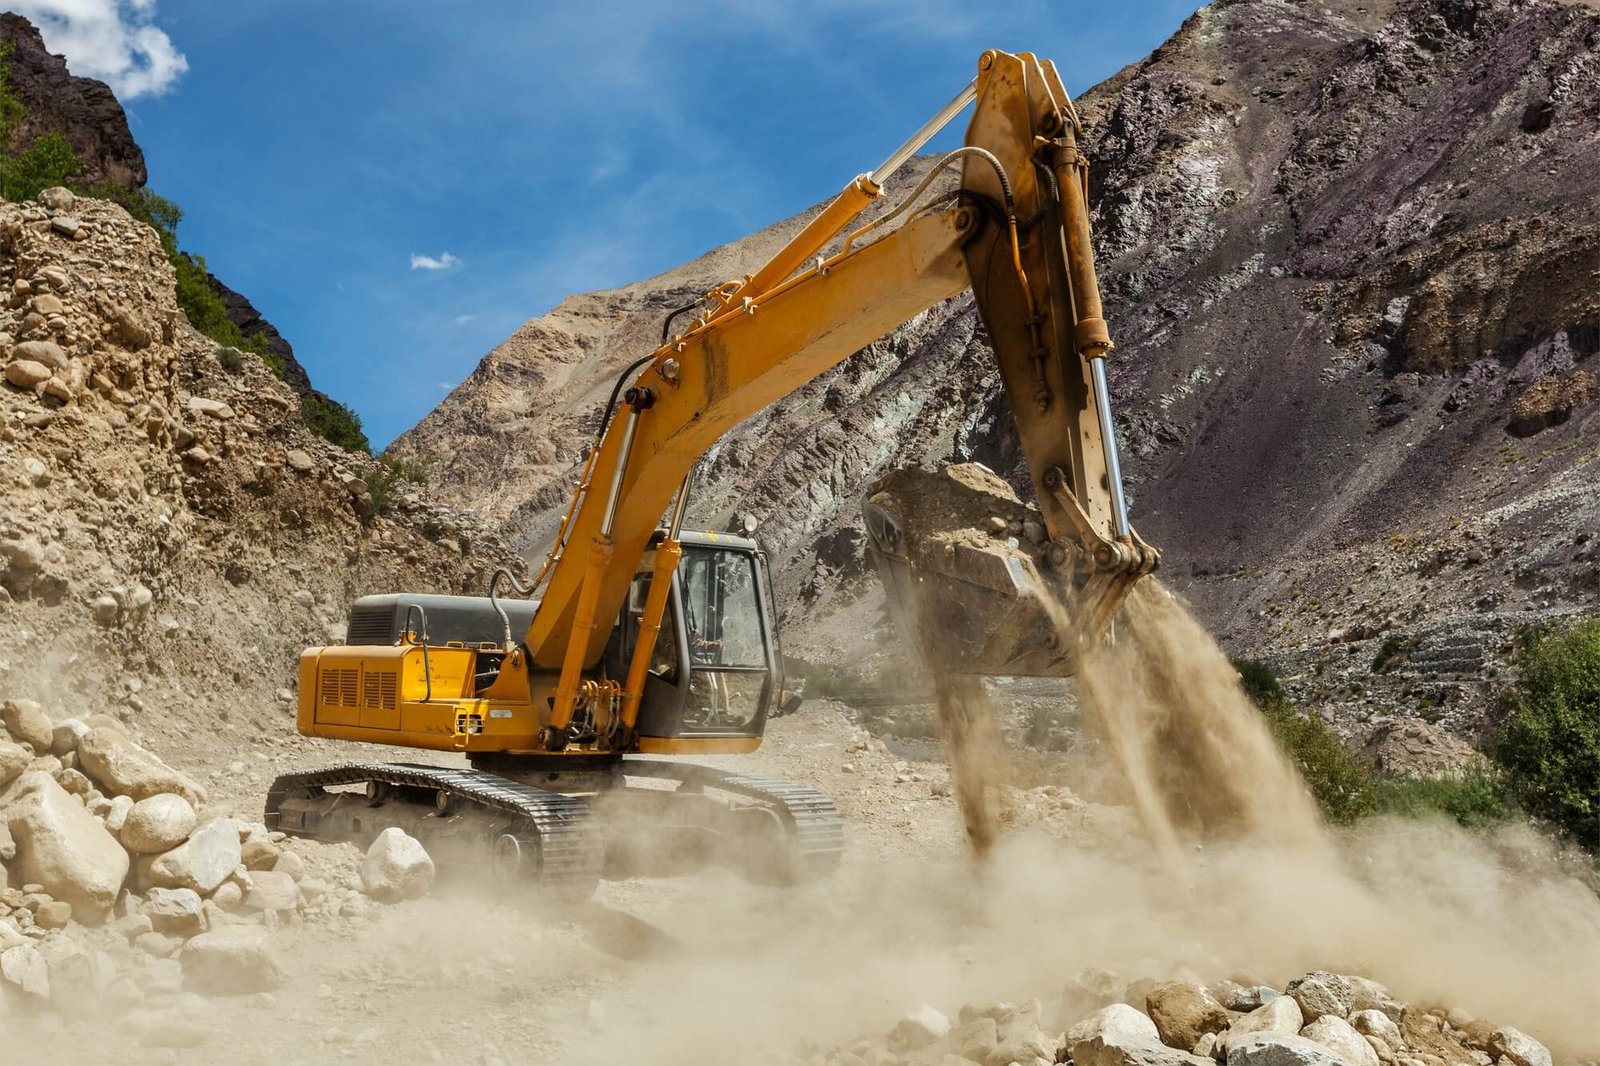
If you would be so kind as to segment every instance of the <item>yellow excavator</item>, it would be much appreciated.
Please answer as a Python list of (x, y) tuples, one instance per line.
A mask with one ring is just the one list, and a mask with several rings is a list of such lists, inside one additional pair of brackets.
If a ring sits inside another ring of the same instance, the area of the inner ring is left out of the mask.
[[(300, 658), (297, 727), (304, 735), (465, 754), (470, 769), (406, 763), (355, 763), (279, 777), (266, 799), (266, 824), (291, 834), (363, 844), (394, 824), (419, 837), (442, 864), (484, 868), (506, 881), (535, 880), (564, 894), (586, 896), (600, 876), (671, 872), (692, 863), (727, 862), (757, 880), (791, 884), (831, 873), (843, 849), (842, 825), (829, 798), (794, 782), (682, 761), (683, 756), (745, 754), (759, 747), (767, 717), (786, 696), (767, 558), (752, 539), (682, 528), (696, 463), (724, 433), (932, 306), (972, 288), (1014, 416), (1037, 502), (1024, 506), (997, 477), (952, 494), (933, 474), (910, 472), (872, 487), (863, 515), (896, 622), (933, 670), (945, 675), (1070, 675), (1073, 661), (1038, 605), (1047, 596), (1068, 605), (1087, 632), (1102, 632), (1133, 581), (1157, 567), (1158, 555), (1130, 528), (1118, 464), (1104, 361), (1112, 348), (1093, 265), (1081, 123), (1053, 64), (1029, 54), (983, 53), (975, 80), (875, 171), (857, 177), (765, 265), (668, 317), (660, 347), (629, 365), (618, 378), (544, 567), (529, 586), (500, 570), (483, 598), (398, 593), (362, 597), (352, 607), (346, 645), (307, 649)], [(860, 223), (893, 173), (974, 102), (964, 146), (939, 158), (898, 206)]]

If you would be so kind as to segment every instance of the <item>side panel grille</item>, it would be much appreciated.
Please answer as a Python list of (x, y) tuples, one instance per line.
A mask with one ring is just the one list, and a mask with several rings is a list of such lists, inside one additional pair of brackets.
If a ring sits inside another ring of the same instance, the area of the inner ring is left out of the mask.
[(326, 668), (322, 671), (321, 692), (321, 701), (324, 705), (354, 708), (359, 706), (357, 699), (358, 671), (353, 668)]
[(365, 708), (392, 710), (397, 708), (398, 675), (391, 671), (370, 671), (363, 674), (363, 704)]

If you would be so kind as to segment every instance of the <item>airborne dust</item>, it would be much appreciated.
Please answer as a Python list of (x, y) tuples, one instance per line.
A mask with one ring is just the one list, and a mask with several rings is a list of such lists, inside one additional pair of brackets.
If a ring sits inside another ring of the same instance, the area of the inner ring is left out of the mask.
[[(1534, 1034), (1564, 1060), (1600, 1054), (1600, 900), (1551, 843), (1523, 826), (1488, 834), (1417, 822), (1373, 822), (1353, 831), (1328, 831), (1242, 692), (1227, 659), (1178, 601), (1147, 581), (1127, 603), (1112, 645), (1084, 649), (1078, 693), (1116, 781), (1139, 815), (1063, 833), (1013, 829), (998, 816), (1006, 760), (980, 702), (969, 708), (966, 797), (988, 845), (980, 862), (959, 845), (965, 829), (946, 799), (911, 808), (857, 776), (834, 780), (851, 817), (846, 862), (835, 879), (790, 891), (754, 886), (720, 870), (664, 881), (606, 883), (591, 905), (560, 911), (459, 886), (432, 899), (381, 910), (375, 923), (346, 931), (289, 927), (279, 934), (293, 981), (272, 996), (182, 1000), (173, 1012), (139, 1009), (127, 1018), (39, 1019), (40, 1030), (10, 1033), (37, 1063), (98, 1061), (114, 1040), (128, 1062), (214, 1062), (220, 1045), (235, 1064), (424, 1062), (609, 1064), (645, 1059), (660, 1066), (742, 1061), (803, 1062), (864, 1035), (880, 1035), (924, 1002), (953, 1016), (963, 1004), (1039, 999), (1056, 1033), (1104, 1003), (1106, 992), (1142, 978), (1284, 983), (1313, 968), (1368, 975), (1414, 1006), (1450, 1006)], [(782, 757), (814, 775), (837, 771), (840, 740), (821, 712), (795, 721)]]

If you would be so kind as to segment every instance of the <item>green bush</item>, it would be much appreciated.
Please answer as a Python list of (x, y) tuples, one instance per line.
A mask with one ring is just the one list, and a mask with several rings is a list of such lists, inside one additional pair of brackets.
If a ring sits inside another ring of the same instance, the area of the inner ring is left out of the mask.
[(1588, 848), (1600, 847), (1600, 619), (1590, 618), (1566, 628), (1548, 628), (1527, 633), (1517, 656), (1517, 683), (1507, 699), (1509, 713), (1493, 753), (1519, 802), (1531, 813), (1549, 820)]
[(1348, 823), (1372, 812), (1374, 804), (1374, 772), (1355, 757), (1336, 734), (1317, 713), (1302, 714), (1289, 698), (1271, 667), (1260, 660), (1233, 659), (1242, 687), (1261, 712), (1282, 749), (1295, 764), (1326, 817), (1334, 823)]
[(16, 96), (9, 82), (9, 59), (13, 46), (8, 42), (0, 42), (0, 149), (9, 153), (10, 134), (25, 115), (25, 106)]
[(378, 459), (378, 467), (366, 478), (376, 514), (388, 514), (393, 508), (395, 492), (398, 487), (406, 483), (419, 485), (427, 483), (429, 476), (429, 466), (423, 461), (404, 456), (381, 455)]
[(59, 133), (52, 131), (39, 136), (28, 149), (0, 160), (0, 196), (12, 201), (34, 200), (44, 189), (66, 185), (70, 177), (82, 168), (82, 163), (64, 137)]
[(1492, 768), (1481, 767), (1439, 777), (1416, 777), (1404, 776), (1376, 777), (1372, 783), (1373, 813), (1413, 818), (1443, 815), (1470, 829), (1512, 819), (1520, 813), (1505, 776)]
[(359, 416), (347, 406), (320, 393), (312, 392), (302, 398), (301, 416), (306, 425), (319, 435), (333, 443), (352, 452), (370, 453), (370, 444), (364, 432)]
[(237, 373), (243, 366), (243, 354), (238, 348), (229, 346), (219, 346), (216, 351), (216, 356), (220, 365), (230, 373)]

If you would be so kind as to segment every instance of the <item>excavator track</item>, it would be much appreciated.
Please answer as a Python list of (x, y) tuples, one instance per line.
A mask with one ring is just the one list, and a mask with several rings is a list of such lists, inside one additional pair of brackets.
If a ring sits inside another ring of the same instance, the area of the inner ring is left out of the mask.
[(782, 778), (762, 776), (664, 760), (630, 757), (622, 760), (621, 771), (626, 775), (678, 781), (681, 788), (710, 788), (756, 802), (775, 813), (785, 835), (785, 881), (791, 884), (823, 879), (837, 870), (844, 848), (843, 824), (833, 800), (819, 791)]
[[(276, 779), (267, 795), (264, 820), (268, 828), (319, 839), (349, 840), (350, 833), (319, 833), (320, 818), (310, 819), (284, 811), (286, 801), (313, 801), (329, 795), (328, 788), (376, 783), (391, 789), (427, 790), (450, 798), (453, 815), (473, 811), (490, 817), (496, 829), (495, 841), (516, 840), (518, 856), (528, 856), (523, 863), (541, 887), (553, 889), (564, 898), (586, 897), (596, 886), (604, 861), (604, 841), (585, 801), (475, 770), (397, 763), (351, 763), (309, 772), (285, 774)], [(385, 820), (380, 816), (368, 820), (376, 827)], [(448, 834), (452, 829), (441, 825), (439, 832)]]

